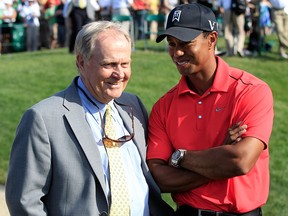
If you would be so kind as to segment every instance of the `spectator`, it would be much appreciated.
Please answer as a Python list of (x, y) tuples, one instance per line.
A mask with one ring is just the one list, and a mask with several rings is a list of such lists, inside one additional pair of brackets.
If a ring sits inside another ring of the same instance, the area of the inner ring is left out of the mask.
[(160, 9), (161, 13), (163, 13), (166, 17), (165, 25), (166, 27), (166, 22), (170, 11), (180, 3), (179, 0), (161, 0), (161, 4)]
[(0, 14), (1, 12), (0, 17), (0, 22), (2, 19), (2, 13), (5, 6), (4, 1), (5, 0), (0, 0), (0, 12), (1, 10)]
[(51, 0), (37, 0), (38, 3), (40, 7), (40, 14), (41, 14), (39, 18), (40, 25), (39, 30), (39, 48), (43, 48), (50, 49), (51, 41), (51, 35), (50, 30), (49, 19), (47, 19), (47, 13), (46, 11), (49, 7)]
[[(160, 5), (160, 0), (150, 0), (149, 3), (149, 13), (156, 15), (160, 14), (159, 13)], [(150, 32), (158, 32), (158, 22), (156, 21), (152, 21), (150, 24)], [(154, 40), (154, 42), (157, 36), (157, 34), (150, 34), (150, 40)]]
[(39, 22), (40, 12), (40, 8), (38, 2), (35, 0), (30, 0), (26, 1), (24, 5), (23, 5), (20, 13), (24, 20), (24, 24), (26, 28), (26, 41), (27, 51), (34, 51), (38, 50), (39, 46), (39, 28), (40, 24)]
[(180, 1), (178, 0), (161, 0), (161, 12), (165, 14), (166, 15), (168, 15), (170, 11), (180, 3)]
[[(3, 10), (5, 6), (5, 5), (3, 1), (4, 0), (0, 0), (0, 25), (1, 27), (3, 22), (2, 19), (3, 14)], [(2, 29), (0, 26), (0, 57), (2, 53)]]
[(67, 11), (67, 16), (70, 16), (71, 20), (71, 34), (69, 42), (69, 53), (73, 54), (74, 50), (74, 46), (77, 33), (81, 30), (82, 26), (90, 22), (95, 20), (95, 12), (99, 10), (100, 10), (100, 6), (98, 4), (96, 0), (72, 0), (68, 2), (69, 5)]
[(65, 33), (66, 31), (65, 40), (65, 46), (68, 46), (68, 48), (70, 44), (70, 40), (72, 32), (72, 27), (70, 14), (72, 5), (72, 1), (70, 0), (65, 0), (63, 11), (63, 16), (65, 20)]
[(111, 19), (111, 0), (98, 0), (98, 3), (100, 7), (100, 20), (106, 20), (110, 21)]
[(57, 8), (56, 1), (52, 0), (48, 0), (46, 5), (47, 5), (45, 10), (44, 15), (45, 20), (47, 20), (48, 26), (48, 32), (45, 33), (48, 33), (49, 41), (49, 48), (52, 49), (56, 48), (57, 46), (57, 35), (58, 37), (57, 28), (57, 24), (55, 16), (56, 6)]
[(232, 56), (236, 54), (237, 54), (241, 57), (244, 57), (244, 53), (245, 39), (246, 36), (244, 27), (245, 25), (245, 13), (238, 14), (235, 12), (231, 10), (232, 0), (218, 0), (219, 2), (220, 10), (223, 15), (224, 36), (226, 43), (227, 52), (228, 56)]
[(57, 25), (57, 39), (58, 47), (62, 48), (63, 47), (65, 46), (66, 32), (65, 19), (63, 15), (64, 4), (65, 0), (62, 0), (60, 4), (56, 7), (55, 14), (56, 21)]
[[(130, 9), (133, 5), (133, 0), (112, 0), (112, 17), (114, 16), (121, 15), (132, 16), (131, 12), (130, 14)], [(130, 32), (131, 26), (129, 21), (126, 21), (122, 22), (123, 27), (125, 28), (127, 32)]]
[(13, 8), (13, 0), (4, 0), (5, 5), (2, 12), (2, 19), (4, 24), (6, 24), (15, 23), (17, 15), (17, 11)]
[(134, 37), (138, 40), (142, 40), (146, 38), (145, 34), (144, 29), (145, 18), (147, 14), (147, 12), (149, 8), (149, 1), (147, 0), (134, 0), (133, 4), (134, 20), (135, 28), (135, 33), (136, 37)]
[(266, 35), (270, 35), (272, 26), (271, 16), (270, 15), (271, 3), (270, 4), (269, 0), (261, 0), (260, 3), (260, 22), (259, 20), (261, 30), (261, 34), (264, 38)]
[(277, 36), (278, 36), (279, 44), (279, 48), (280, 56), (285, 59), (288, 59), (287, 51), (288, 45), (288, 1), (286, 0), (270, 0), (270, 2), (272, 6), (272, 12), (273, 22), (275, 23)]
[[(12, 24), (15, 23), (17, 15), (17, 11), (13, 8), (13, 0), (4, 0), (4, 6), (2, 10), (2, 18), (3, 26), (1, 25), (2, 36), (2, 40), (3, 44), (7, 44), (9, 46), (5, 46), (5, 52), (10, 52), (10, 45), (12, 42)], [(1, 52), (1, 47), (0, 50)], [(0, 46), (2, 46), (1, 44)], [(4, 50), (3, 51), (4, 53)]]
[[(267, 201), (269, 190), (269, 141), (273, 124), (273, 99), (270, 87), (263, 81), (243, 70), (231, 67), (219, 57), (214, 55), (214, 51), (218, 38), (216, 18), (212, 10), (200, 4), (195, 3), (179, 5), (169, 13), (166, 31), (157, 38), (156, 43), (167, 37), (169, 55), (181, 75), (179, 83), (158, 100), (152, 109), (149, 119), (147, 162), (151, 172), (159, 186), (163, 192), (171, 193), (178, 207), (176, 212), (176, 216), (221, 215), (232, 215), (261, 216), (261, 208)], [(227, 141), (226, 131), (243, 124), (247, 126), (236, 142)]]

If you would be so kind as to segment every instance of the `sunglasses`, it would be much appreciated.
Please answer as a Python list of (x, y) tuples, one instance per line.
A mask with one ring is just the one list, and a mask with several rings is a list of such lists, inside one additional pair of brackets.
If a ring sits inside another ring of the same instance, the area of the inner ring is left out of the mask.
[(128, 116), (131, 116), (132, 126), (132, 133), (128, 135), (125, 135), (117, 139), (113, 139), (108, 136), (105, 130), (105, 124), (102, 117), (101, 112), (99, 112), (99, 116), (100, 115), (102, 129), (104, 133), (104, 135), (102, 139), (103, 143), (104, 143), (105, 147), (109, 148), (113, 147), (117, 147), (133, 139), (135, 133), (134, 124), (134, 118), (133, 109), (131, 106), (127, 105), (114, 101), (114, 102), (120, 106), (128, 107), (130, 111), (131, 115)]

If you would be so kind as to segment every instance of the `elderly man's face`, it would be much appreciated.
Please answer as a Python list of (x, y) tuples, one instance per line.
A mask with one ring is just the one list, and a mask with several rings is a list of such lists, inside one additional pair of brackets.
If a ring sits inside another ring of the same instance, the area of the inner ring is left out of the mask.
[(89, 91), (96, 99), (102, 103), (107, 103), (113, 99), (120, 97), (127, 85), (131, 75), (131, 46), (130, 42), (126, 39), (124, 35), (120, 34), (114, 30), (110, 30), (100, 34), (96, 42), (95, 47), (91, 55), (90, 60), (81, 62), (77, 57), (78, 64), (81, 68), (80, 69), (80, 75), (86, 87)]

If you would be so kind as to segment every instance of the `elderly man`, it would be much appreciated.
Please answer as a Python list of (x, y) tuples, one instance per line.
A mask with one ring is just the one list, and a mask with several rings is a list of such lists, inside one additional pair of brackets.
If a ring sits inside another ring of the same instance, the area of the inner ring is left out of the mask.
[(44, 100), (33, 106), (25, 112), (18, 127), (11, 153), (6, 190), (6, 199), (11, 216), (27, 215), (32, 216), (62, 216), (66, 215), (73, 216), (83, 215), (88, 216), (103, 215), (116, 216), (151, 216), (172, 215), (173, 211), (161, 198), (160, 191), (152, 178), (145, 162), (146, 153), (147, 121), (147, 113), (138, 96), (123, 92), (130, 78), (131, 72), (131, 39), (125, 30), (118, 24), (106, 21), (88, 23), (78, 34), (75, 44), (76, 63), (80, 76), (75, 78), (68, 88)]

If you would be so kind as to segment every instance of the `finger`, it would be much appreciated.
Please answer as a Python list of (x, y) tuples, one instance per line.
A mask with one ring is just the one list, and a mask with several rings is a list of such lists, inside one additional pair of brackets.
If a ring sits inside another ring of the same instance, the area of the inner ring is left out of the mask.
[(239, 125), (243, 122), (241, 121), (239, 122), (238, 122), (234, 125), (229, 128), (228, 131), (230, 131), (236, 129), (238, 126), (239, 128)]
[(239, 137), (230, 144), (233, 145), (241, 141), (242, 139), (243, 138)]
[(242, 134), (246, 132), (247, 126), (248, 125), (243, 125), (241, 126), (240, 126), (236, 128), (229, 131), (230, 136), (234, 135), (235, 134), (240, 134), (238, 133)]
[(240, 129), (242, 130), (237, 130), (235, 133), (231, 134), (230, 133), (230, 138), (233, 142), (234, 141), (236, 140), (236, 142), (238, 138), (242, 138), (241, 137), (245, 132), (246, 134), (246, 129)]
[(236, 140), (236, 142), (238, 142), (242, 140), (241, 136), (240, 138), (239, 136)]
[(232, 141), (236, 141), (237, 139), (238, 138), (239, 138), (238, 134), (233, 134), (235, 135), (230, 136), (230, 140)]

